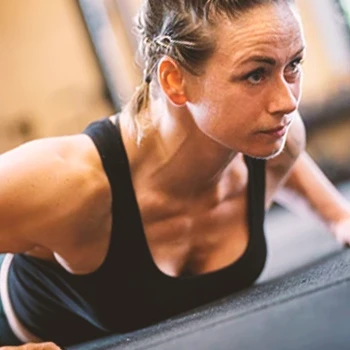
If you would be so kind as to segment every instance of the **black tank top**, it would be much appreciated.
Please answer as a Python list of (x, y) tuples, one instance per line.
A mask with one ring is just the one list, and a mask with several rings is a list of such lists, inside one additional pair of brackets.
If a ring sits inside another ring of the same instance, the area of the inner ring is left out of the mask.
[(9, 273), (9, 285), (11, 302), (19, 319), (28, 330), (44, 340), (51, 340), (63, 345), (73, 344), (116, 333), (124, 333), (148, 326), (230, 294), (251, 285), (262, 271), (266, 258), (266, 247), (263, 229), (264, 215), (265, 169), (265, 161), (244, 157), (249, 171), (248, 192), (248, 207), (249, 243), (243, 255), (234, 263), (217, 271), (193, 276), (171, 277), (160, 271), (154, 262), (147, 244), (133, 187), (126, 153), (123, 145), (119, 128), (106, 118), (91, 124), (84, 132), (93, 139), (100, 155), (112, 189), (112, 203), (113, 219), (111, 240), (105, 261), (97, 271), (87, 275), (72, 275), (56, 264), (20, 254), (14, 257)]

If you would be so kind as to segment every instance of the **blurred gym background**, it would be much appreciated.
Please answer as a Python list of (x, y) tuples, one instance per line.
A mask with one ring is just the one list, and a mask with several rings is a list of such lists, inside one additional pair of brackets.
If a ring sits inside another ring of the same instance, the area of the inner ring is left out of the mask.
[[(140, 70), (134, 60), (137, 43), (133, 33), (133, 22), (140, 0), (1, 0), (0, 5), (0, 153), (34, 138), (80, 132), (90, 121), (112, 114), (120, 109), (140, 80)], [(350, 0), (298, 0), (305, 28), (308, 50), (305, 67), (304, 93), (301, 111), (307, 127), (308, 137), (308, 151), (333, 182), (339, 183), (350, 179)]]

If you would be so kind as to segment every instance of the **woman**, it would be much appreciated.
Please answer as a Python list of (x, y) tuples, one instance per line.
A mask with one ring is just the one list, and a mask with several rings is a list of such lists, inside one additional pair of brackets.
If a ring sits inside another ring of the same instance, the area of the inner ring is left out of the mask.
[[(142, 53), (145, 64), (144, 81), (129, 104), (119, 116), (101, 120), (89, 126), (84, 134), (39, 140), (29, 143), (0, 156), (0, 229), (1, 251), (7, 253), (1, 271), (1, 297), (6, 316), (7, 332), (0, 331), (2, 344), (39, 341), (53, 341), (64, 346), (115, 333), (123, 333), (144, 327), (229, 294), (251, 285), (262, 271), (267, 256), (263, 228), (264, 212), (278, 195), (285, 203), (293, 205), (290, 194), (297, 195), (327, 223), (336, 237), (344, 243), (350, 242), (350, 206), (333, 187), (305, 153), (305, 133), (298, 111), (305, 45), (299, 18), (292, 0), (171, 0), (165, 1), (149, 0), (144, 2), (139, 19)], [(33, 349), (40, 345), (31, 344), (26, 348)]]

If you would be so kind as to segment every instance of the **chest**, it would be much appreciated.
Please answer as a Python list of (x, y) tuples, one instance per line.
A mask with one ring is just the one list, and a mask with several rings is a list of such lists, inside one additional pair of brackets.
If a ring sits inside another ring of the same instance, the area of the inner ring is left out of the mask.
[(157, 267), (164, 273), (171, 276), (190, 275), (197, 275), (221, 269), (231, 264), (242, 256), (247, 247), (249, 240), (249, 226), (247, 218), (248, 211), (247, 191), (245, 187), (238, 195), (228, 196), (222, 200), (214, 199), (210, 197), (198, 198), (185, 203), (167, 198), (155, 193), (144, 196), (138, 201), (148, 248)]

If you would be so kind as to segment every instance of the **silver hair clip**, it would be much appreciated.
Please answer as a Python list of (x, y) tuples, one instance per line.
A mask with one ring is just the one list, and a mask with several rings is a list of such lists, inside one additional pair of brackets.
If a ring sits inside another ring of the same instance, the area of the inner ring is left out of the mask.
[(168, 49), (173, 46), (174, 42), (172, 38), (170, 36), (166, 35), (162, 36), (159, 36), (155, 38), (154, 42), (158, 45), (166, 49)]

